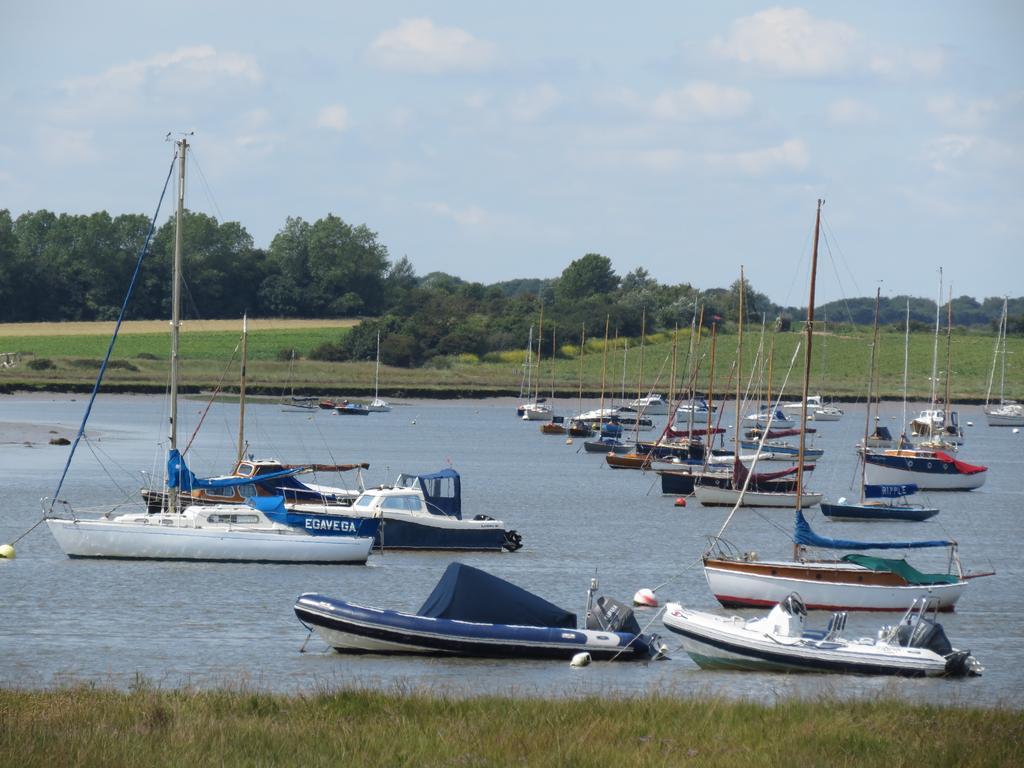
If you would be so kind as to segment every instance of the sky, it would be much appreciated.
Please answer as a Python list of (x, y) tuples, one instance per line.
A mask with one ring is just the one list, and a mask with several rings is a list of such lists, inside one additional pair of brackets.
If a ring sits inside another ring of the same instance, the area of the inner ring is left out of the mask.
[(1024, 296), (1024, 3), (1008, 0), (773, 4), (679, 0), (626, 4), (598, 1), (518, 4), (460, 0), (445, 2), (194, 2), (1, 0), (0, 16), (0, 206), (15, 215), (34, 210), (152, 214), (173, 152), (164, 136), (194, 131), (187, 207), (242, 224), (264, 249), (291, 216), (313, 222), (331, 213), (374, 230), (394, 261), (405, 255), (420, 275), (441, 271), (484, 283), (525, 277), (555, 278), (571, 261), (592, 252), (607, 256), (620, 276), (640, 267), (662, 283), (726, 288), (744, 270), (752, 286), (782, 305), (805, 305), (816, 199), (825, 199), (817, 287), (817, 303), (874, 294), (936, 296), (939, 266), (955, 296)]

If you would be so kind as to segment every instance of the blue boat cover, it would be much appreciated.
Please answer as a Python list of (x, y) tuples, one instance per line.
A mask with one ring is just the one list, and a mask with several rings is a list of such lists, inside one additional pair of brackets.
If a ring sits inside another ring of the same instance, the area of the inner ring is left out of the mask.
[(421, 616), (484, 623), (571, 629), (577, 629), (577, 619), (575, 615), (522, 588), (486, 572), (454, 561), (448, 567), (436, 586), (417, 613)]
[(918, 490), (918, 485), (911, 483), (906, 484), (884, 485), (873, 485), (869, 484), (864, 486), (864, 494), (865, 498), (875, 499), (886, 498), (900, 498), (915, 494)]
[(873, 437), (880, 440), (892, 440), (892, 436), (890, 431), (886, 425), (877, 425), (872, 436)]
[(849, 549), (858, 550), (881, 549), (906, 549), (944, 547), (953, 546), (954, 542), (950, 541), (940, 540), (909, 542), (862, 542), (850, 540), (834, 539), (820, 536), (811, 529), (802, 512), (797, 510), (793, 540), (795, 544), (831, 549)]
[(461, 483), (459, 474), (455, 470), (448, 468), (435, 473), (417, 476), (418, 481), (426, 502), (428, 510), (432, 513), (461, 519)]
[[(235, 487), (243, 485), (253, 484), (256, 480), (250, 477), (230, 477), (215, 479), (207, 479), (197, 478), (188, 468), (178, 450), (174, 449), (168, 452), (167, 469), (167, 485), (171, 488), (180, 487), (180, 491), (190, 491), (195, 488), (210, 489)], [(258, 476), (259, 482), (294, 475), (301, 470), (294, 468)]]

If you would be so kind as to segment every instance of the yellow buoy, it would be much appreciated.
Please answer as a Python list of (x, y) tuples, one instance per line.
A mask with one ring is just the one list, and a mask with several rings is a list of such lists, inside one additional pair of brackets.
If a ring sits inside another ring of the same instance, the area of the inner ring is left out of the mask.
[(0, 559), (14, 559), (16, 555), (15, 549), (12, 545), (8, 544), (0, 545)]

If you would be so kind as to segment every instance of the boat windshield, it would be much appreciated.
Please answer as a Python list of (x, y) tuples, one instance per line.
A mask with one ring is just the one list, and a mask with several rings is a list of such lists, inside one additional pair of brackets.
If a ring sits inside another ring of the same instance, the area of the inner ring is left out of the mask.
[(422, 505), (421, 500), (418, 495), (410, 494), (402, 494), (400, 495), (390, 495), (384, 498), (381, 505), (383, 509), (417, 512), (422, 511)]

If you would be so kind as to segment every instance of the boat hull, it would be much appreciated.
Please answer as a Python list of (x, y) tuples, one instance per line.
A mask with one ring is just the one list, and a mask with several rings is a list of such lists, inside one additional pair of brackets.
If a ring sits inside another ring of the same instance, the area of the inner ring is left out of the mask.
[(432, 514), (429, 519), (422, 515), (406, 515), (394, 510), (387, 510), (374, 545), (389, 550), (502, 551), (506, 538), (506, 532), (501, 521), (492, 520), (486, 521), (463, 520)]
[(297, 563), (332, 563), (362, 564), (367, 561), (373, 541), (373, 536), (314, 536), (277, 530), (256, 531), (132, 524), (103, 520), (75, 520), (51, 518), (46, 521), (58, 544), (67, 556), (74, 558), (102, 558), (125, 559)]
[[(773, 492), (752, 490), (748, 489), (742, 496), (742, 507), (767, 507), (796, 509), (796, 492)], [(726, 487), (720, 487), (697, 484), (694, 488), (694, 495), (703, 506), (734, 506), (740, 499), (741, 491)], [(808, 508), (817, 505), (823, 498), (823, 493), (801, 493), (801, 508)]]
[(921, 506), (910, 506), (879, 504), (836, 504), (821, 502), (820, 508), (824, 516), (837, 520), (869, 521), (871, 520), (920, 522), (931, 518), (939, 513), (940, 509)]
[(421, 616), (390, 610), (365, 607), (307, 592), (299, 597), (294, 608), (297, 618), (306, 625), (315, 628), (325, 642), (340, 652), (464, 656), (473, 657), (571, 659), (576, 653), (587, 652), (596, 660), (620, 660), (648, 658), (651, 649), (645, 636), (627, 633), (479, 623)]
[(847, 674), (886, 675), (913, 677), (941, 676), (947, 673), (947, 659), (926, 649), (902, 648), (869, 640), (849, 642), (807, 638), (778, 638), (747, 629), (740, 620), (685, 609), (677, 604), (668, 603), (663, 621), (667, 629), (681, 637), (684, 649), (701, 668), (791, 672), (823, 672)]
[(914, 585), (897, 582), (892, 574), (878, 573), (846, 563), (813, 563), (781, 562), (735, 563), (707, 560), (705, 564), (705, 574), (710, 590), (724, 607), (772, 607), (794, 591), (800, 594), (808, 608), (820, 610), (903, 611), (917, 598), (932, 596), (938, 600), (939, 611), (951, 611), (968, 583), (962, 580), (951, 584)]
[(869, 454), (865, 458), (865, 481), (870, 484), (883, 485), (916, 484), (920, 490), (947, 491), (971, 490), (981, 487), (987, 479), (987, 472), (983, 470), (967, 474), (960, 472), (953, 461), (945, 461), (938, 458), (924, 458)]

